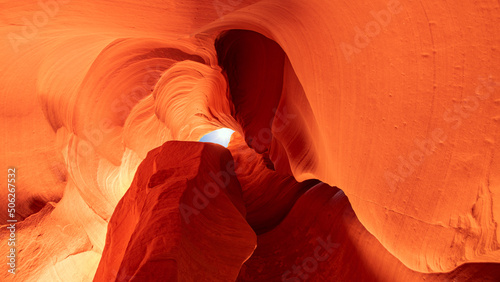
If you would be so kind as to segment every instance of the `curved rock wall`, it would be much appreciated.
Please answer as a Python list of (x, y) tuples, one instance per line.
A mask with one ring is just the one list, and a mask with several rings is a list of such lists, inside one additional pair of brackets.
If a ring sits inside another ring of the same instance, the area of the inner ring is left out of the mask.
[[(2, 138), (1, 160), (3, 168), (16, 167), (18, 192), (16, 196), (17, 246), (17, 274), (2, 271), (3, 280), (89, 281), (100, 280), (154, 279), (155, 272), (179, 280), (199, 279), (205, 273), (214, 280), (268, 281), (329, 280), (498, 280), (500, 194), (500, 89), (499, 46), (500, 4), (495, 0), (453, 2), (380, 0), (351, 2), (318, 0), (206, 1), (104, 1), (22, 0), (1, 3), (0, 16), (0, 67)], [(235, 172), (230, 175), (232, 192), (209, 212), (211, 220), (181, 227), (179, 203), (193, 196), (191, 186), (167, 182), (176, 173), (188, 173), (202, 184), (210, 168), (225, 174), (228, 166)], [(228, 149), (191, 142), (222, 126), (236, 130)], [(161, 188), (141, 194), (160, 164), (176, 169), (155, 175)], [(166, 227), (172, 228), (172, 235), (154, 239), (150, 230), (163, 234)], [(2, 202), (7, 207), (7, 183), (0, 191)], [(11, 232), (3, 224), (0, 233), (3, 243)], [(315, 251), (330, 239), (332, 248)], [(8, 213), (0, 213), (1, 225), (7, 221)], [(220, 241), (219, 234), (226, 234), (230, 239)], [(165, 157), (153, 162), (161, 150)], [(223, 248), (237, 248), (230, 254)]]

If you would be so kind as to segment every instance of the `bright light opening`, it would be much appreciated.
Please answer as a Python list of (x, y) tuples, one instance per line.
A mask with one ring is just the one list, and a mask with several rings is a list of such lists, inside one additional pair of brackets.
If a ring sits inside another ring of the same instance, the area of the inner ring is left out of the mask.
[(209, 133), (203, 136), (199, 141), (202, 142), (209, 142), (219, 144), (225, 147), (227, 147), (230, 141), (231, 136), (234, 132), (234, 131), (228, 128), (222, 128), (217, 130), (216, 130)]

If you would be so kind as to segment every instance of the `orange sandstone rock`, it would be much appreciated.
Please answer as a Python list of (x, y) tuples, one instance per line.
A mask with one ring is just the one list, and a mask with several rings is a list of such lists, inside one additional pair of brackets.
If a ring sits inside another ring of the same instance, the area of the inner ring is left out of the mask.
[[(234, 280), (255, 246), (253, 231), (259, 235), (256, 251), (241, 269), (239, 280), (277, 279), (294, 265), (302, 265), (315, 252), (319, 238), (334, 236), (340, 241), (337, 254), (328, 257), (338, 268), (319, 264), (310, 279), (443, 280), (495, 280), (500, 256), (499, 244), (500, 190), (500, 69), (499, 1), (428, 1), (382, 0), (341, 2), (324, 0), (106, 1), (19, 0), (0, 3), (0, 116), (3, 134), (0, 159), (3, 169), (13, 166), (19, 169), (16, 217), (19, 221), (18, 274), (9, 277), (3, 265), (2, 280), (90, 281), (104, 252), (96, 279), (113, 278), (120, 273), (143, 278), (160, 268), (150, 259), (162, 252), (178, 256), (160, 270), (181, 280), (203, 275)], [(209, 145), (192, 145), (204, 134), (225, 126), (238, 132), (228, 148), (236, 161), (236, 175), (230, 176), (241, 195), (231, 194), (215, 206), (213, 227), (196, 216), (198, 230), (182, 229), (177, 206), (191, 192), (177, 193), (175, 203), (154, 192), (132, 200), (132, 191), (156, 191), (175, 174), (183, 170), (158, 173), (152, 180), (160, 186), (152, 189), (136, 184), (139, 178), (157, 173), (148, 159), (165, 142), (177, 139), (177, 163), (164, 162), (165, 166), (186, 163), (184, 169), (203, 183), (209, 170), (230, 159), (229, 151)], [(146, 248), (138, 242), (154, 238), (145, 229), (162, 230), (156, 218), (172, 219), (173, 235)], [(232, 231), (241, 238), (222, 242), (212, 234), (204, 252), (191, 246), (204, 233)], [(222, 249), (232, 242), (243, 249), (218, 260), (209, 259), (207, 253), (225, 254)], [(136, 231), (140, 211), (132, 209), (142, 202), (149, 220)], [(187, 158), (196, 154), (207, 161), (200, 168)], [(6, 207), (7, 191), (5, 181), (0, 186), (0, 201)], [(0, 234), (3, 243), (10, 233), (3, 224)], [(129, 224), (113, 226), (113, 218), (122, 219)], [(212, 148), (210, 156), (202, 155), (200, 147)], [(161, 208), (153, 203), (165, 200), (170, 204)], [(231, 215), (234, 226), (222, 219)], [(196, 146), (193, 155), (182, 152)], [(4, 225), (8, 215), (1, 213), (0, 219)], [(108, 255), (119, 253), (117, 263)], [(332, 224), (343, 230), (333, 234)], [(294, 226), (290, 221), (300, 221), (304, 226)], [(201, 255), (193, 260), (183, 254)], [(318, 222), (309, 223), (311, 213)], [(226, 270), (214, 273), (223, 264)], [(325, 183), (311, 189), (319, 181)]]
[(256, 236), (245, 219), (245, 209), (241, 196), (241, 188), (233, 170), (227, 170), (227, 164), (233, 161), (231, 155), (227, 149), (215, 144), (171, 141), (150, 152), (138, 169), (131, 187), (118, 204), (108, 226), (106, 245), (94, 281), (127, 281), (131, 280), (152, 281), (159, 279), (171, 281), (201, 280), (227, 281), (236, 279), (241, 266), (251, 255), (256, 245)]

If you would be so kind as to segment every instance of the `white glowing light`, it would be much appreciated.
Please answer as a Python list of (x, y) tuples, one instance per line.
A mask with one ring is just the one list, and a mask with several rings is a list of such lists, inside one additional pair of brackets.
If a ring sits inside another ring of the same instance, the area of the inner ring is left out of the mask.
[(222, 128), (217, 130), (216, 130), (209, 133), (203, 136), (199, 141), (202, 142), (209, 142), (219, 144), (225, 147), (227, 147), (229, 143), (231, 136), (234, 132), (234, 131), (228, 128)]

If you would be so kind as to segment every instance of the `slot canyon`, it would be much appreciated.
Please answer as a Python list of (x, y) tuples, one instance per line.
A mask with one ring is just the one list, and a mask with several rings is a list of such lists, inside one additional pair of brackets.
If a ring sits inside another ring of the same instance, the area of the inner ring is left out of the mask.
[(2, 263), (0, 281), (464, 281), (500, 281), (500, 2), (496, 0), (433, 1), (425, 0), (181, 0), (86, 0), (0, 0), (0, 113), (2, 133), (0, 159), (2, 166), (0, 229)]

